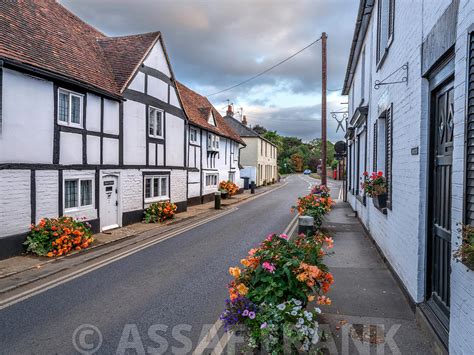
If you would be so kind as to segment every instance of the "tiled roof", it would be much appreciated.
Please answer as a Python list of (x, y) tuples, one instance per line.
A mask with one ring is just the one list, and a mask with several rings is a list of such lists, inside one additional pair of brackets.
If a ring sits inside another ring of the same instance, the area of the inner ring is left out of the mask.
[(8, 60), (25, 64), (55, 73), (68, 78), (73, 79), (115, 95), (120, 95), (124, 85), (152, 44), (160, 34), (157, 32), (141, 35), (113, 38), (109, 38), (77, 17), (54, 0), (9, 0), (0, 2), (0, 59)]
[(149, 49), (153, 46), (160, 36), (160, 32), (153, 32), (151, 33), (133, 35), (121, 37), (106, 37), (98, 39), (98, 43), (102, 50), (104, 55), (108, 62), (114, 75), (117, 84), (122, 91), (136, 70), (138, 66), (143, 60)]
[(250, 128), (245, 125), (238, 120), (233, 117), (229, 116), (225, 116), (224, 119), (228, 125), (230, 125), (234, 131), (238, 133), (241, 137), (259, 137), (259, 135), (254, 131)]
[[(212, 105), (207, 98), (190, 89), (181, 83), (177, 82), (178, 91), (182, 101), (186, 115), (189, 119), (190, 123), (225, 137), (231, 138), (233, 140), (245, 145), (240, 136), (228, 125), (220, 114)], [(209, 114), (212, 110), (217, 125), (215, 126), (208, 123)]]

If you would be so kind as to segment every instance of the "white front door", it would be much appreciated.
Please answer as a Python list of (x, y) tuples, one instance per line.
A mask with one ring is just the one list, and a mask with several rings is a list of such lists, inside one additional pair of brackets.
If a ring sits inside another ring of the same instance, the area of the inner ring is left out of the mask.
[(102, 180), (101, 193), (102, 197), (101, 216), (101, 220), (102, 230), (105, 230), (119, 227), (118, 213), (119, 211), (118, 188), (119, 190), (118, 181), (118, 176), (114, 175), (105, 175)]

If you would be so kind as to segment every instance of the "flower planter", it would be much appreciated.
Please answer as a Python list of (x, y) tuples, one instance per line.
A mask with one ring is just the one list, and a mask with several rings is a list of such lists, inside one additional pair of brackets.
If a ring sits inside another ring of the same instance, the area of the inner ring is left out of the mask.
[(376, 195), (372, 197), (374, 206), (379, 209), (383, 209), (387, 207), (387, 195), (386, 193), (384, 194)]
[(221, 197), (222, 199), (226, 199), (230, 197), (229, 196), (228, 192), (221, 192)]

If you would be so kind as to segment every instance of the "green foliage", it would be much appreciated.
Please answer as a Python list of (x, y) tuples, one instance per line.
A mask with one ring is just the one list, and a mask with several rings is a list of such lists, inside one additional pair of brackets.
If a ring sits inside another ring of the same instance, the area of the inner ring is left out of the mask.
[(460, 230), (462, 234), (462, 242), (459, 248), (454, 254), (458, 261), (462, 262), (472, 270), (474, 270), (474, 227), (469, 225), (463, 225)]
[[(277, 146), (278, 156), (278, 165), (280, 174), (287, 174), (296, 172), (300, 172), (306, 168), (308, 168), (315, 172), (320, 164), (321, 154), (321, 140), (318, 138), (305, 143), (299, 137), (287, 137), (279, 135), (276, 131), (269, 131), (264, 126), (256, 125), (253, 130)], [(331, 164), (334, 160), (335, 151), (334, 150), (334, 144), (328, 141), (327, 142), (327, 164)], [(291, 159), (292, 157), (298, 157), (298, 159)]]
[(168, 219), (172, 219), (177, 210), (177, 206), (169, 201), (161, 201), (156, 203), (151, 204), (145, 211), (144, 222), (147, 223), (161, 223)]

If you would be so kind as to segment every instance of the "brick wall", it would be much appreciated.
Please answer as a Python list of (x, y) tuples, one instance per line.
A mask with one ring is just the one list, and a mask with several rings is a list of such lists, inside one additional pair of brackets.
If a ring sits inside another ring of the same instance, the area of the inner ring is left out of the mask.
[(36, 172), (36, 223), (38, 223), (40, 219), (47, 217), (49, 218), (58, 216), (58, 197), (59, 193), (58, 184), (58, 171), (38, 170)]
[[(465, 168), (464, 156), (465, 118), (465, 113), (466, 74), (468, 69), (466, 65), (466, 55), (468, 48), (467, 40), (468, 30), (474, 22), (474, 2), (466, 0), (461, 0), (459, 7), (456, 47), (455, 72), (454, 114), (454, 141), (453, 164), (452, 209), (452, 228), (453, 232), (452, 247), (456, 249), (461, 239), (456, 227), (457, 223), (462, 222), (464, 202), (463, 189), (463, 179)], [(462, 264), (453, 261), (451, 279), (451, 311), (449, 348), (451, 354), (474, 354), (474, 272), (469, 270)]]
[(0, 238), (27, 232), (31, 221), (30, 186), (31, 174), (29, 170), (0, 170)]
[(171, 200), (173, 203), (185, 201), (187, 200), (187, 172), (183, 168), (179, 170), (172, 170), (170, 175), (171, 183)]

